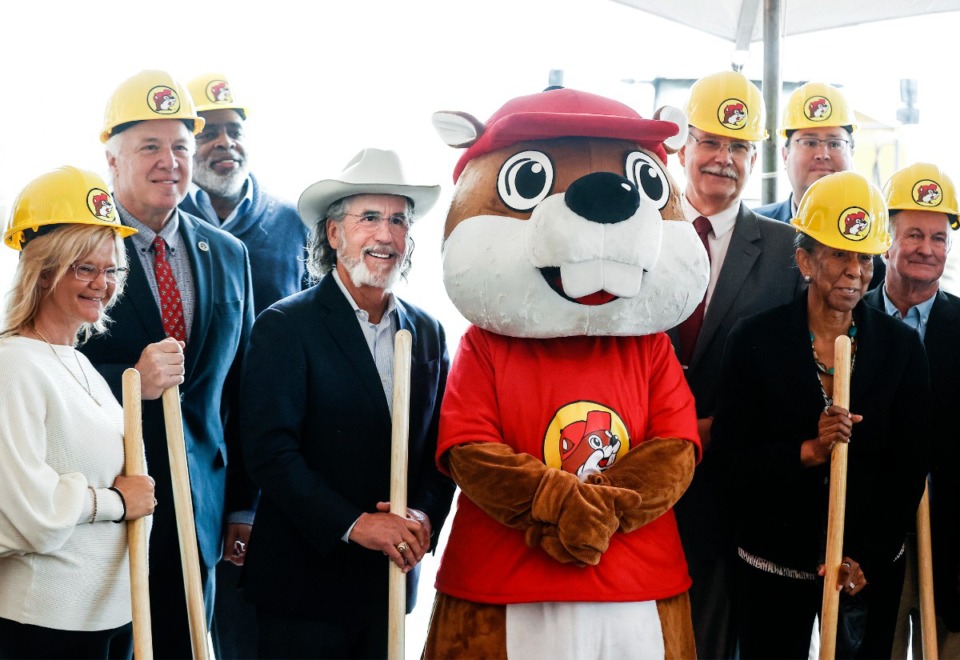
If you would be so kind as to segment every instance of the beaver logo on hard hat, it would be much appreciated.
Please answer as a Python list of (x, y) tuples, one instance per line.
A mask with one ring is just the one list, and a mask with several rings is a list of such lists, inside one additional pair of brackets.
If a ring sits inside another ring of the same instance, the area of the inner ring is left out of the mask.
[(166, 86), (158, 86), (152, 88), (147, 94), (148, 105), (153, 112), (163, 115), (171, 115), (177, 113), (180, 108), (180, 100), (175, 91)]
[(942, 199), (941, 187), (939, 183), (928, 179), (916, 182), (912, 189), (912, 197), (917, 204), (922, 206), (935, 207), (941, 203)]
[(717, 118), (723, 126), (735, 130), (739, 130), (745, 127), (749, 112), (748, 108), (742, 100), (734, 98), (723, 100), (718, 108)]
[(233, 103), (233, 99), (231, 90), (227, 81), (221, 80), (213, 80), (208, 83), (205, 89), (205, 94), (210, 101), (216, 103)]
[(853, 206), (846, 209), (841, 213), (838, 219), (838, 228), (841, 234), (845, 239), (858, 242), (866, 238), (870, 234), (871, 216), (867, 211), (860, 207)]
[(829, 118), (832, 114), (832, 106), (829, 100), (822, 96), (816, 96), (808, 99), (805, 103), (804, 112), (807, 119), (814, 122), (823, 121)]
[(111, 196), (105, 191), (98, 188), (94, 188), (89, 191), (87, 195), (87, 206), (91, 213), (98, 219), (112, 222), (116, 221), (115, 207)]

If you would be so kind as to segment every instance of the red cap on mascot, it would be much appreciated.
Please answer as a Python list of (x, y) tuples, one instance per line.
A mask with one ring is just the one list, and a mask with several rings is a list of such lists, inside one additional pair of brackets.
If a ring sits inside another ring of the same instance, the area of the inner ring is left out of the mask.
[(540, 93), (516, 98), (509, 101), (491, 116), (479, 138), (463, 153), (454, 170), (455, 183), (469, 161), (482, 155), (521, 141), (549, 139), (559, 137), (585, 137), (619, 139), (632, 141), (653, 152), (666, 164), (666, 154), (662, 142), (680, 131), (674, 122), (644, 119), (630, 107), (614, 100), (572, 89), (552, 89)]

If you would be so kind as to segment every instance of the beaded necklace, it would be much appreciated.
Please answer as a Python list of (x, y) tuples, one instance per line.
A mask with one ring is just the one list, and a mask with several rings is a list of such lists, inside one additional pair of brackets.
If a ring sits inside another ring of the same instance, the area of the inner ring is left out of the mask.
[[(815, 334), (811, 331), (809, 332), (814, 362), (816, 366), (818, 379), (825, 404), (825, 408), (829, 408), (833, 403), (833, 399), (827, 395), (823, 382), (823, 376), (834, 376), (834, 368), (827, 368), (820, 359), (815, 348)], [(849, 338), (851, 343), (851, 375), (855, 366), (856, 354), (856, 341), (857, 329), (855, 321), (851, 320), (851, 325), (847, 332)]]
[(85, 382), (81, 382), (74, 372), (68, 368), (52, 345), (36, 327), (33, 327), (33, 332), (49, 346), (54, 355), (64, 368), (84, 390), (97, 405), (102, 407), (101, 402), (93, 395), (88, 379), (77, 354), (76, 349), (73, 349), (75, 359)]

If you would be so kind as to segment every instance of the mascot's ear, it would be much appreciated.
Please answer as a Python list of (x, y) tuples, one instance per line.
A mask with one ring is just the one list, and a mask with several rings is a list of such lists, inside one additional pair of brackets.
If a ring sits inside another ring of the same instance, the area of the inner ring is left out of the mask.
[(657, 120), (666, 121), (674, 123), (679, 127), (679, 132), (674, 136), (667, 139), (662, 143), (667, 153), (672, 154), (677, 153), (686, 141), (688, 133), (688, 125), (687, 118), (684, 112), (678, 108), (671, 106), (663, 106), (655, 112), (653, 119)]
[(474, 144), (484, 131), (484, 124), (468, 113), (452, 111), (441, 111), (433, 114), (432, 119), (433, 125), (443, 141), (449, 146), (457, 148), (465, 148)]

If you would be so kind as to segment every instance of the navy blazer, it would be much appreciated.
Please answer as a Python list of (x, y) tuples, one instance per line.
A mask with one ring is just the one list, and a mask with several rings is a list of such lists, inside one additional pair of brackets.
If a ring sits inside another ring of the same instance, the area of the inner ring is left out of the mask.
[(786, 223), (789, 223), (793, 216), (793, 196), (791, 192), (788, 198), (782, 201), (761, 206), (753, 209), (756, 214)]
[[(942, 616), (951, 632), (960, 632), (960, 594), (957, 589), (957, 577), (960, 573), (960, 487), (956, 474), (960, 466), (960, 445), (955, 415), (953, 410), (960, 387), (960, 343), (955, 339), (960, 328), (960, 298), (941, 290), (937, 294), (931, 309), (923, 341), (930, 367), (932, 415), (931, 519), (937, 616)], [(864, 302), (881, 311), (886, 312), (881, 289), (868, 292)]]
[[(242, 442), (249, 471), (262, 494), (243, 572), (246, 595), (259, 606), (283, 615), (343, 621), (382, 615), (386, 626), (388, 558), (341, 538), (362, 513), (375, 511), (376, 502), (389, 500), (392, 420), (377, 369), (353, 309), (331, 274), (312, 287), (275, 303), (257, 318), (245, 362), (241, 395)], [(440, 406), (450, 364), (442, 325), (419, 309), (397, 299), (399, 327), (413, 333), (409, 434), (408, 507), (424, 511), (433, 523), (433, 544), (448, 512), (454, 489), (453, 482), (438, 472), (434, 459)], [(415, 594), (414, 571), (408, 574), (408, 610)]]
[[(212, 568), (221, 557), (225, 504), (228, 512), (253, 509), (256, 491), (243, 469), (236, 424), (237, 400), (241, 361), (253, 322), (252, 287), (246, 249), (239, 240), (180, 210), (178, 230), (192, 268), (195, 286), (195, 307), (191, 331), (185, 351), (185, 382), (180, 386), (183, 423), (199, 549), (205, 565)], [(108, 334), (96, 337), (80, 347), (110, 385), (117, 399), (122, 401), (121, 372), (135, 365), (146, 345), (166, 338), (157, 304), (135, 247), (129, 237), (126, 241), (130, 272), (123, 295), (109, 313), (113, 321)], [(151, 538), (151, 562), (168, 555), (180, 561), (161, 399), (143, 402), (143, 433), (149, 472), (156, 481), (157, 506)]]

